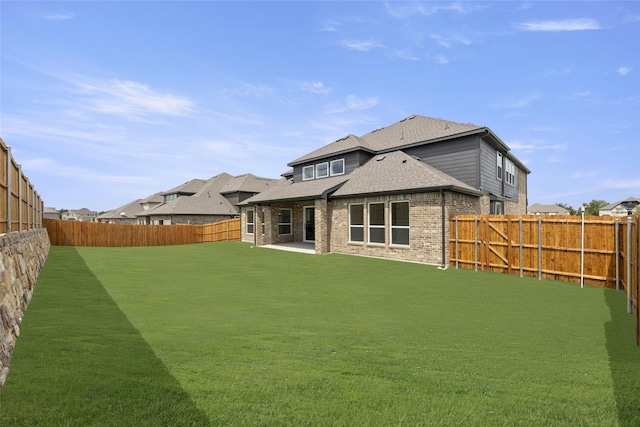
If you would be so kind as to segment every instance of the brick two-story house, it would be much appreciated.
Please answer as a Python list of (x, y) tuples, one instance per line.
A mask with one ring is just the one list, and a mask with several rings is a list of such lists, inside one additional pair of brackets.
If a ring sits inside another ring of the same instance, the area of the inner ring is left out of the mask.
[(349, 135), (288, 163), (292, 169), (282, 182), (241, 203), (242, 239), (258, 246), (291, 242), (309, 242), (318, 254), (331, 252), (381, 257), (434, 264), (445, 265), (448, 258), (449, 216), (453, 214), (493, 214), (527, 213), (527, 176), (530, 172), (510, 151), (508, 146), (487, 127), (413, 115), (389, 126), (372, 131), (361, 137)]

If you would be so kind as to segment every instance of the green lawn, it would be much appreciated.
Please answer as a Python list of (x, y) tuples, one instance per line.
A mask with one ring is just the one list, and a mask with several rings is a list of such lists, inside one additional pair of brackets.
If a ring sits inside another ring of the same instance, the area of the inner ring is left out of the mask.
[(330, 426), (393, 425), (640, 425), (640, 350), (634, 343), (634, 317), (626, 313), (626, 298), (623, 292), (536, 279), (460, 270), (342, 255), (317, 256), (265, 249), (238, 242), (141, 248), (88, 248), (52, 247), (24, 320), (6, 384), (0, 392), (0, 426), (62, 425), (81, 426), (326, 425)]

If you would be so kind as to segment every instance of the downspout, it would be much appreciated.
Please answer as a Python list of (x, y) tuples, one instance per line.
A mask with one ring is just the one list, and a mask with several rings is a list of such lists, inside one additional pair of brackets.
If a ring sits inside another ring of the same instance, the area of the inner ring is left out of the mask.
[(446, 223), (445, 214), (445, 194), (444, 190), (440, 190), (441, 196), (441, 219), (442, 245), (441, 243), (442, 251), (442, 263), (440, 269), (444, 270), (447, 268), (445, 258), (446, 253), (445, 246), (445, 227)]

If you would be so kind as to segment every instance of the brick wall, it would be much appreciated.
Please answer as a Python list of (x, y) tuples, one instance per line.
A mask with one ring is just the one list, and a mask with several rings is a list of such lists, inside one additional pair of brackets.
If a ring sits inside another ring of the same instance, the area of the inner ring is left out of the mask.
[[(443, 261), (442, 254), (442, 204), (441, 193), (437, 192), (384, 196), (334, 200), (329, 203), (330, 219), (332, 225), (330, 239), (330, 252), (379, 257), (400, 260), (441, 265)], [(390, 201), (410, 201), (410, 221), (409, 246), (401, 246), (391, 245), (389, 238), (390, 223), (389, 206)], [(383, 202), (385, 206), (385, 244), (368, 244), (368, 231), (366, 226), (367, 208), (370, 202)], [(480, 202), (478, 197), (446, 192), (445, 197), (445, 218), (452, 214), (473, 213), (479, 212)], [(363, 203), (365, 212), (364, 242), (353, 243), (348, 241), (349, 237), (348, 206), (352, 203)], [(445, 224), (445, 243), (449, 238), (449, 227), (447, 219)], [(445, 245), (445, 260), (448, 260), (448, 245)]]

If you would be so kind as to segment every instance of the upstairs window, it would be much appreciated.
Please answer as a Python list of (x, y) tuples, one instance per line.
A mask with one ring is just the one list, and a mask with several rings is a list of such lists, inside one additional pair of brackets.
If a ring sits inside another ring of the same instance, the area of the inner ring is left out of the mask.
[(307, 166), (303, 167), (302, 172), (302, 177), (303, 181), (306, 180), (310, 180), (314, 179), (314, 165), (309, 165), (311, 166)]
[(320, 163), (316, 165), (315, 170), (316, 178), (323, 178), (329, 176), (329, 166), (327, 162), (323, 162), (325, 163)]
[(505, 162), (505, 182), (511, 185), (515, 185), (516, 181), (515, 176), (516, 178), (516, 170), (515, 166), (510, 160), (506, 159)]
[(497, 152), (496, 162), (497, 170), (497, 179), (502, 181), (503, 177), (503, 155), (499, 152)]
[(345, 168), (344, 159), (337, 159), (339, 160), (334, 160), (330, 162), (330, 172), (331, 176), (340, 175), (344, 174), (345, 172)]

